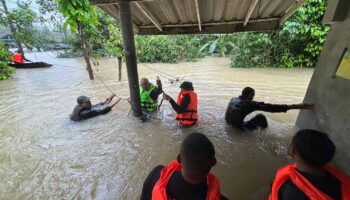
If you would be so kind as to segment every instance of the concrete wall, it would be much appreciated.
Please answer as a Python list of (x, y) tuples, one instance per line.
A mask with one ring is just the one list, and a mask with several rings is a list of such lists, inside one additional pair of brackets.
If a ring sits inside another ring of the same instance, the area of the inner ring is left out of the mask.
[[(319, 59), (310, 83), (305, 97), (304, 102), (315, 103), (315, 107), (314, 111), (301, 111), (296, 123), (299, 128), (309, 128), (319, 130), (328, 133), (335, 143), (337, 147), (337, 151), (335, 161), (339, 166), (349, 174), (350, 174), (350, 80), (338, 77), (331, 77), (337, 69), (339, 63), (345, 48), (350, 49), (350, 6), (341, 6), (348, 11), (343, 21), (332, 23), (330, 32)], [(334, 3), (337, 1), (328, 1)]]

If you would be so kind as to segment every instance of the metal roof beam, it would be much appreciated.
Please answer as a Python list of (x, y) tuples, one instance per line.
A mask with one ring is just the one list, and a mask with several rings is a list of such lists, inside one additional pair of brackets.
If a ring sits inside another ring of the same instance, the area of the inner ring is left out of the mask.
[(298, 8), (302, 6), (306, 1), (307, 0), (301, 0), (294, 2), (293, 5), (288, 8), (286, 13), (281, 18), (279, 24), (281, 25), (290, 17), (298, 10)]
[[(202, 23), (202, 27), (207, 26), (227, 25), (233, 25), (242, 24), (243, 22), (242, 20), (239, 20), (235, 21), (228, 21), (216, 22), (212, 22)], [(198, 25), (195, 23), (189, 23), (187, 24), (165, 24), (164, 23), (163, 28), (168, 28), (181, 27), (179, 28), (186, 27), (194, 27)], [(271, 22), (279, 21), (280, 18), (276, 17), (275, 17), (271, 18), (267, 18), (254, 20), (250, 20), (249, 23), (269, 22)], [(142, 25), (138, 27), (141, 28), (155, 28), (155, 26), (146, 25)]]
[(244, 28), (247, 24), (253, 12), (259, 1), (260, 0), (253, 0), (250, 5), (246, 14), (245, 18), (244, 19), (243, 26)]
[[(215, 23), (206, 23), (202, 23), (202, 30), (203, 31), (199, 32), (198, 27), (196, 23), (192, 24), (187, 24), (190, 26), (181, 26), (181, 27), (174, 25), (170, 27), (170, 26), (163, 25), (163, 32), (161, 32), (155, 27), (140, 26), (140, 30), (139, 35), (156, 35), (160, 34), (164, 35), (185, 34), (201, 34), (224, 33), (228, 33), (248, 31), (275, 31), (279, 24), (279, 18), (274, 20), (270, 21), (269, 20), (258, 22), (253, 20), (246, 26), (244, 28), (242, 23), (236, 24), (238, 23), (230, 22), (222, 23), (215, 25)], [(227, 25), (231, 23), (233, 25)]]
[(138, 2), (135, 2), (135, 6), (152, 22), (162, 33), (162, 26), (159, 22), (154, 16), (146, 7), (142, 5)]
[(139, 2), (144, 2), (153, 1), (155, 0), (91, 0), (91, 3), (94, 5), (106, 5), (117, 4), (121, 1)]
[[(114, 5), (109, 6), (105, 6), (101, 5), (100, 8), (115, 19), (119, 21), (120, 21), (119, 13), (117, 9)], [(133, 29), (136, 34), (137, 32), (138, 34), (139, 30), (138, 26), (134, 23), (133, 24)]]
[(202, 31), (202, 28), (200, 14), (198, 0), (195, 0), (196, 11), (198, 23), (199, 31)]

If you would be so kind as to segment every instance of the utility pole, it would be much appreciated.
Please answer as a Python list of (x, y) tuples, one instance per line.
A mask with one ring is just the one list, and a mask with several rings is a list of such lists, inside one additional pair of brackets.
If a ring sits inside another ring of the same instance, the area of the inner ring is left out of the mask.
[(123, 40), (123, 48), (126, 61), (127, 71), (131, 102), (131, 106), (134, 116), (138, 117), (142, 116), (142, 113), (140, 101), (140, 95), (137, 65), (134, 37), (131, 14), (130, 1), (119, 1), (121, 28)]

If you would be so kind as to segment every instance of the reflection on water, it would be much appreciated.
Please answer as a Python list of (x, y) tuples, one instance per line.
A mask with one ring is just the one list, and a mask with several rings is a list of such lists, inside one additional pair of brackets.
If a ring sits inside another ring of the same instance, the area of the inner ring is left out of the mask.
[[(98, 79), (89, 81), (87, 72), (78, 68), (83, 66), (83, 59), (56, 59), (53, 53), (37, 53), (26, 55), (30, 59), (44, 61), (54, 64), (51, 68), (39, 69), (18, 69), (14, 79), (0, 82), (0, 199), (137, 199), (144, 180), (151, 168), (158, 164), (166, 164), (176, 157), (181, 141), (189, 132), (198, 131), (205, 133), (215, 145), (218, 164), (212, 170), (221, 179), (222, 192), (231, 199), (264, 199), (269, 189), (269, 185), (278, 166), (289, 162), (286, 153), (289, 141), (296, 129), (294, 124), (298, 111), (290, 111), (285, 114), (267, 114), (270, 126), (264, 131), (244, 133), (232, 129), (224, 124), (224, 113), (228, 102), (233, 95), (238, 95), (243, 87), (250, 86), (256, 89), (256, 100), (276, 103), (293, 103), (302, 102), (312, 71), (307, 69), (230, 69), (228, 58), (207, 58), (195, 63), (163, 64), (148, 64), (148, 66), (175, 76), (185, 76), (185, 80), (193, 81), (199, 100), (200, 126), (195, 128), (181, 129), (175, 126), (173, 112), (168, 102), (164, 101), (159, 113), (155, 114), (150, 122), (142, 123), (127, 114), (130, 107), (126, 101), (121, 101), (109, 114), (77, 123), (70, 121), (68, 116), (75, 105), (76, 97), (83, 94), (91, 97), (93, 104), (105, 99), (110, 93)], [(128, 85), (124, 68), (123, 81), (117, 82), (115, 59), (101, 59), (98, 68), (98, 74), (119, 96), (128, 97)], [(139, 63), (139, 77), (149, 77), (154, 83), (158, 74)], [(169, 84), (162, 76), (165, 92), (176, 98), (179, 83)]]

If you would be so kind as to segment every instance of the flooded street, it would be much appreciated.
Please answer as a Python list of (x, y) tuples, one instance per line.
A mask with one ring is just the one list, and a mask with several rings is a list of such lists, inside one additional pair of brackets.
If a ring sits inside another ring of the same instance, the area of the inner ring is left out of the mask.
[[(312, 69), (236, 69), (229, 68), (229, 58), (208, 57), (199, 61), (174, 64), (138, 64), (139, 78), (148, 77), (154, 84), (157, 75), (161, 75), (164, 91), (176, 99), (180, 83), (171, 83), (164, 78), (168, 76), (177, 76), (193, 82), (195, 90), (198, 94), (200, 126), (187, 129), (181, 129), (175, 125), (175, 115), (168, 102), (164, 101), (159, 112), (148, 123), (142, 123), (128, 114), (130, 107), (127, 101), (123, 100), (108, 114), (77, 123), (69, 120), (69, 116), (76, 103), (76, 97), (83, 94), (91, 98), (92, 104), (102, 101), (111, 94), (98, 78), (90, 82), (82, 59), (56, 59), (54, 52), (25, 54), (30, 60), (47, 62), (55, 65), (49, 68), (35, 69), (18, 69), (12, 80), (0, 82), (0, 199), (139, 199), (143, 182), (151, 169), (158, 164), (165, 165), (176, 158), (180, 143), (187, 134), (193, 131), (203, 132), (214, 144), (218, 162), (212, 171), (221, 179), (222, 193), (230, 199), (244, 200), (253, 199), (265, 199), (276, 170), (280, 166), (290, 161), (287, 155), (287, 150), (291, 137), (297, 130), (294, 124), (299, 111), (294, 110), (283, 113), (266, 113), (270, 127), (264, 131), (243, 133), (226, 125), (224, 119), (225, 110), (228, 102), (233, 96), (238, 96), (244, 87), (249, 86), (256, 89), (256, 100), (274, 103), (289, 104), (302, 102), (312, 74)], [(125, 66), (123, 62), (123, 77), (121, 82), (117, 81), (116, 59), (99, 59), (97, 74), (118, 96), (127, 97), (129, 92)]]

